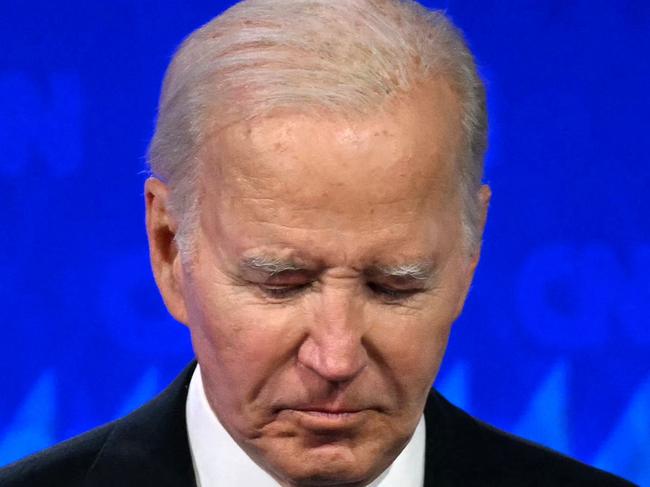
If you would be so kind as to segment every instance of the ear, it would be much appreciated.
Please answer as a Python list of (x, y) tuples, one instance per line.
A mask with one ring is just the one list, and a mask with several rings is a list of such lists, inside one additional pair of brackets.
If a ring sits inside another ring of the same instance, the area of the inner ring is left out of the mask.
[(151, 177), (146, 180), (144, 189), (146, 210), (146, 224), (151, 264), (157, 286), (169, 313), (179, 322), (187, 325), (187, 310), (184, 297), (182, 264), (179, 252), (174, 238), (178, 228), (177, 223), (170, 212), (168, 203), (169, 197), (169, 190), (165, 183), (155, 177)]
[(468, 279), (468, 288), (473, 278), (474, 272), (479, 262), (481, 251), (481, 246), (480, 242), (484, 232), (490, 200), (491, 200), (491, 188), (487, 185), (482, 185), (479, 190), (478, 197), (479, 202), (480, 220), (478, 224), (477, 232), (479, 243), (474, 250), (472, 249), (470, 257), (470, 275)]
[[(460, 315), (473, 280), (474, 274), (480, 258), (481, 250), (480, 242), (471, 252), (469, 256), (469, 262), (465, 270), (465, 274), (463, 277), (463, 283), (464, 289), (456, 309), (456, 318)], [(478, 193), (480, 217), (479, 226), (477, 229), (479, 240), (482, 238), (486, 222), (490, 199), (491, 199), (491, 190), (488, 185), (482, 185)]]
[[(492, 193), (490, 187), (485, 184), (480, 187), (478, 196), (480, 208), (479, 207), (480, 215), (479, 228), (477, 228), (479, 239), (482, 239), (485, 227), (489, 205)], [(473, 270), (476, 266), (480, 257), (481, 246), (479, 244), (472, 254)]]

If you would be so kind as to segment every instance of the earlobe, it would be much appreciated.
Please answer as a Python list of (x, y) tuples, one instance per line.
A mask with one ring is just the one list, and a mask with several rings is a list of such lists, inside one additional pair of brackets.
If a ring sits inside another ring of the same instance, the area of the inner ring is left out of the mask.
[(169, 189), (165, 183), (154, 177), (149, 177), (145, 183), (146, 226), (149, 246), (150, 260), (156, 283), (166, 306), (171, 315), (179, 322), (187, 325), (187, 314), (183, 291), (182, 273), (180, 268), (182, 265), (175, 239), (177, 228), (176, 220), (169, 210)]

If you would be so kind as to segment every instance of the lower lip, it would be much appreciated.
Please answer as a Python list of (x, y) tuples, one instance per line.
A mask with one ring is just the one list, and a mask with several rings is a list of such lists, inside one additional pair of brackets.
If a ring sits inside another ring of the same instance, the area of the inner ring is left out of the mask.
[(334, 413), (322, 411), (310, 410), (286, 410), (295, 415), (302, 427), (313, 430), (331, 430), (351, 428), (358, 426), (365, 419), (366, 415), (365, 411), (361, 411)]

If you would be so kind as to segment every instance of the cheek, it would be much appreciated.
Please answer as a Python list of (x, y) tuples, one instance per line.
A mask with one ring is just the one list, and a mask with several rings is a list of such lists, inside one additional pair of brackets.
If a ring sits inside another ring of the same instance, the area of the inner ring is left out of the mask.
[(452, 313), (445, 307), (442, 311), (440, 306), (430, 305), (423, 309), (406, 315), (393, 314), (391, 322), (386, 321), (392, 315), (385, 310), (381, 313), (377, 313), (376, 318), (380, 324), (374, 328), (370, 336), (374, 348), (382, 355), (382, 359), (393, 376), (395, 381), (401, 388), (404, 395), (414, 399), (426, 396), (434, 380), (445, 352), (453, 318)]
[(246, 294), (232, 286), (212, 284), (194, 287), (192, 303), (189, 307), (189, 323), (194, 349), (207, 375), (215, 380), (215, 386), (229, 394), (249, 399), (254, 390), (258, 389), (284, 366), (300, 339), (300, 331), (294, 326), (287, 326), (294, 322), (292, 309), (252, 304)]

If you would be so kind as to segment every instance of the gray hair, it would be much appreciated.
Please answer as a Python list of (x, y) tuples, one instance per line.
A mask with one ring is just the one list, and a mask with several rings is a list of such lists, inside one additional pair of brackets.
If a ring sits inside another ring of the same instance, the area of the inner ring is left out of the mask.
[(169, 208), (180, 222), (176, 238), (182, 256), (192, 252), (198, 221), (199, 194), (198, 187), (199, 161), (198, 152), (208, 136), (231, 124), (263, 115), (276, 108), (303, 110), (323, 109), (338, 114), (371, 115), (390, 97), (407, 91), (420, 79), (442, 75), (457, 94), (462, 105), (463, 153), (458, 164), (464, 209), (462, 221), (470, 249), (480, 245), (480, 207), (478, 193), (483, 175), (483, 160), (487, 142), (487, 118), (484, 86), (478, 75), (474, 60), (460, 32), (441, 11), (429, 11), (413, 0), (244, 0), (190, 34), (181, 45), (168, 68), (163, 84), (155, 133), (149, 148), (148, 157), (151, 173), (167, 183), (170, 188)]

